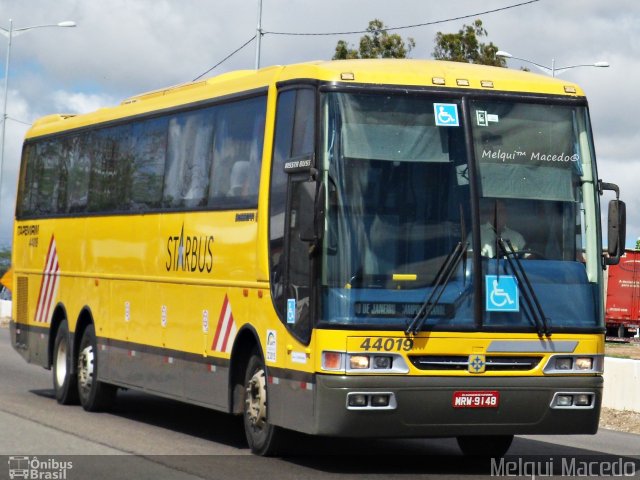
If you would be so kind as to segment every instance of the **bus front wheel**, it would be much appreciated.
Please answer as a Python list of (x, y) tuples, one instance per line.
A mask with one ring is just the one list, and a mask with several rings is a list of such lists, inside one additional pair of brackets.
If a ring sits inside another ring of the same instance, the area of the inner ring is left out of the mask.
[(54, 389), (57, 402), (64, 405), (77, 404), (78, 400), (78, 395), (76, 379), (75, 375), (73, 375), (70, 338), (67, 321), (63, 320), (59, 326), (55, 337), (54, 344), (52, 368)]
[(284, 433), (282, 429), (269, 423), (267, 414), (268, 406), (266, 370), (262, 359), (255, 351), (250, 358), (246, 368), (244, 384), (244, 428), (248, 444), (254, 454), (265, 456), (271, 456), (277, 453)]
[(86, 411), (99, 411), (108, 409), (114, 401), (117, 390), (115, 386), (103, 383), (98, 380), (98, 363), (95, 330), (94, 325), (88, 325), (83, 334), (78, 353), (77, 362), (77, 373), (78, 391), (81, 404)]
[(514, 436), (512, 435), (483, 435), (479, 436), (461, 436), (457, 437), (457, 443), (464, 454), (468, 456), (477, 456), (498, 458), (504, 456), (511, 446)]

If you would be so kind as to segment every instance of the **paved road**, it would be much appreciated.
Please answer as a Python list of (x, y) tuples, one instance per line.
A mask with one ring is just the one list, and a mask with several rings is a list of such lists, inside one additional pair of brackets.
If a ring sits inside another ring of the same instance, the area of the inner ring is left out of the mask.
[[(63, 408), (54, 401), (50, 372), (26, 363), (10, 348), (8, 328), (0, 328), (0, 479), (9, 478), (9, 468), (20, 466), (17, 456), (26, 457), (41, 473), (63, 472), (68, 480), (91, 478), (96, 480), (121, 478), (144, 479), (267, 479), (436, 478), (491, 478), (491, 464), (488, 460), (472, 461), (461, 456), (453, 439), (405, 440), (333, 440), (299, 437), (293, 455), (284, 458), (262, 458), (251, 455), (244, 442), (241, 425), (237, 419), (208, 410), (133, 392), (120, 392), (115, 410), (109, 413), (90, 414), (75, 406)], [(518, 477), (531, 478), (527, 465), (516, 462), (524, 455), (538, 478), (551, 469), (559, 477), (567, 473), (592, 475), (603, 465), (621, 464), (636, 478), (640, 478), (640, 436), (604, 430), (593, 436), (551, 437), (517, 437), (511, 449), (502, 473), (507, 475), (511, 464)], [(591, 472), (577, 470), (587, 461), (594, 462)], [(571, 471), (561, 469), (572, 465), (576, 468)]]

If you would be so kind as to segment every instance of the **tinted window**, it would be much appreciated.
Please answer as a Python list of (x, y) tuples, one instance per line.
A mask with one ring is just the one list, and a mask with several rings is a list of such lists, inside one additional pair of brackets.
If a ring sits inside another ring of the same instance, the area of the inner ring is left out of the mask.
[(94, 213), (137, 212), (210, 208), (254, 208), (257, 203), (266, 110), (266, 96), (142, 120), (137, 120), (122, 125), (85, 131), (29, 143), (24, 147), (17, 216), (41, 216), (87, 212)]
[(213, 135), (213, 112), (211, 108), (203, 111), (189, 112), (173, 116), (168, 123), (166, 174), (164, 180), (163, 204), (168, 207), (184, 207), (191, 208), (206, 205), (209, 172), (211, 161), (211, 150)]
[(130, 210), (145, 210), (159, 207), (161, 204), (164, 180), (166, 152), (167, 148), (167, 127), (168, 121), (165, 117), (137, 123), (133, 125), (132, 136), (132, 149), (134, 153), (134, 170), (132, 180), (132, 188), (130, 206)]
[(247, 101), (220, 106), (216, 108), (215, 131), (213, 145), (213, 165), (210, 175), (208, 202), (207, 206), (225, 205), (241, 208), (245, 208), (257, 205), (257, 201), (264, 136), (264, 128), (266, 109), (266, 103), (263, 98), (256, 98)]
[(289, 90), (280, 94), (278, 98), (271, 179), (270, 212), (270, 255), (272, 294), (276, 308), (284, 316), (285, 281), (284, 253), (285, 212), (286, 208), (288, 175), (285, 173), (284, 166), (287, 160), (305, 155), (311, 155), (314, 150), (314, 129), (315, 91), (311, 89)]

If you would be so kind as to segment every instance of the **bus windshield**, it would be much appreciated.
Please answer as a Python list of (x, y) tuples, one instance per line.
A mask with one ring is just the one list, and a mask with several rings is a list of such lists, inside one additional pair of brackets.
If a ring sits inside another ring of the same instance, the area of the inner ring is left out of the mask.
[[(321, 265), (321, 321), (336, 324), (379, 326), (402, 329), (412, 322), (428, 301), (434, 304), (423, 324), (426, 329), (472, 329), (490, 327), (530, 330), (536, 327), (542, 315), (556, 329), (598, 326), (595, 283), (597, 279), (596, 228), (587, 229), (586, 220), (595, 221), (595, 193), (582, 185), (592, 185), (592, 150), (585, 107), (488, 100), (470, 100), (470, 120), (463, 118), (461, 98), (407, 93), (359, 93), (329, 92), (323, 96), (324, 154), (321, 166), (327, 188), (326, 230)], [(489, 297), (495, 276), (515, 279), (510, 308), (493, 305)], [(464, 121), (470, 122), (476, 166), (467, 154)], [(470, 167), (478, 174), (478, 202), (471, 200)], [(451, 266), (451, 255), (461, 243), (465, 251)], [(579, 298), (575, 305), (563, 305), (560, 298)], [(542, 312), (536, 314), (527, 306), (538, 302)], [(483, 305), (481, 318), (477, 318), (476, 302)], [(517, 287), (530, 282), (530, 292)], [(474, 265), (483, 267), (475, 273)]]

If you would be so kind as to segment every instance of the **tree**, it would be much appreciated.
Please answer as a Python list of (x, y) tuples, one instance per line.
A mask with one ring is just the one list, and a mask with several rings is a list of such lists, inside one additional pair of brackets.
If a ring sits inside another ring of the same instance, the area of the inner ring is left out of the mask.
[(487, 44), (480, 42), (480, 38), (487, 36), (487, 31), (482, 25), (482, 21), (478, 19), (471, 25), (465, 25), (456, 33), (447, 33), (437, 32), (435, 39), (435, 47), (433, 53), (433, 57), (437, 60), (448, 60), (458, 62), (471, 63), (503, 67), (507, 66), (504, 58), (495, 56), (499, 48), (491, 42)]
[[(0, 278), (9, 269), (11, 261), (11, 250), (8, 248), (0, 247)], [(0, 288), (1, 290), (1, 285)]]
[(353, 47), (350, 48), (346, 41), (338, 40), (332, 60), (364, 58), (362, 59), (381, 58), (406, 58), (409, 53), (415, 46), (415, 42), (413, 38), (407, 38), (406, 43), (399, 34), (389, 34), (385, 28), (384, 24), (381, 20), (375, 19), (370, 21), (367, 30), (368, 33), (361, 37), (358, 50)]

